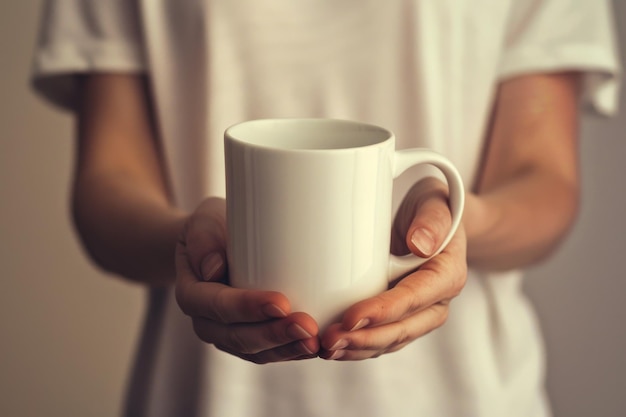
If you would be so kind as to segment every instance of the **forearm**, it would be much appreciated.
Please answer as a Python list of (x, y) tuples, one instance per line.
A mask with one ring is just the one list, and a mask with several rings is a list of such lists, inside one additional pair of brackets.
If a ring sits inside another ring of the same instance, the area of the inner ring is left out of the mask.
[(468, 238), (468, 264), (475, 268), (491, 270), (503, 270), (523, 267), (538, 262), (553, 252), (571, 227), (577, 215), (579, 194), (578, 186), (540, 169), (527, 169), (504, 184), (483, 193), (467, 195), (464, 222)]
[(522, 76), (505, 81), (499, 86), (494, 105), (492, 123), (489, 129), (481, 169), (472, 194), (468, 195), (464, 219), (468, 240), (468, 262), (472, 267), (493, 270), (502, 270), (523, 267), (541, 260), (551, 253), (566, 234), (574, 221), (578, 210), (579, 184), (577, 139), (578, 131), (578, 110), (577, 106), (578, 76), (573, 72)]
[(172, 206), (163, 156), (160, 151), (159, 139), (150, 102), (149, 83), (144, 75), (129, 73), (98, 73), (79, 78), (79, 102), (77, 110), (77, 162), (75, 171), (72, 203), (74, 223), (86, 250), (97, 265), (110, 272), (151, 285), (165, 285), (174, 282), (174, 249), (186, 216)]
[(175, 245), (186, 217), (184, 213), (172, 207), (164, 196), (145, 187), (141, 187), (126, 175), (120, 173), (116, 175), (101, 175), (94, 173), (84, 173), (75, 180), (73, 198), (73, 216), (76, 228), (83, 242), (85, 248), (95, 263), (105, 270), (132, 280), (152, 285), (167, 285), (173, 282), (175, 277), (174, 254)]

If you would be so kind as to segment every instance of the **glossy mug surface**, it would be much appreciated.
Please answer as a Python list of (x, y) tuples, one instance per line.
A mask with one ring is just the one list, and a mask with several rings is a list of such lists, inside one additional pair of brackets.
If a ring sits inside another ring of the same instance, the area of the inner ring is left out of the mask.
[(450, 162), (439, 154), (425, 149), (395, 151), (395, 138), (391, 132), (380, 127), (350, 121), (325, 119), (271, 119), (249, 121), (231, 127), (225, 131), (227, 198), (228, 256), (230, 281), (234, 287), (281, 291), (289, 298), (293, 311), (303, 311), (315, 318), (321, 329), (341, 319), (342, 312), (354, 303), (384, 291), (390, 281), (416, 268), (427, 260), (411, 255), (399, 257), (390, 254), (393, 179), (415, 164), (432, 164), (442, 171), (449, 185), (452, 216), (452, 228), (440, 250), (449, 242), (461, 219), (464, 201), (463, 186), (459, 173)]

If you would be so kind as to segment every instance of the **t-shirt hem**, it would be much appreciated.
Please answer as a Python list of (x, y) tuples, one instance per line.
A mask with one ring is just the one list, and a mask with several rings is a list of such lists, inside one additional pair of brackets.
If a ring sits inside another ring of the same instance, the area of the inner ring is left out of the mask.
[(535, 73), (546, 73), (572, 70), (584, 73), (583, 88), (581, 96), (582, 104), (596, 114), (607, 116), (613, 116), (618, 113), (619, 103), (619, 88), (621, 80), (620, 65), (615, 56), (608, 51), (591, 46), (583, 46), (577, 45), (553, 50), (534, 48), (524, 48), (507, 54), (505, 60), (501, 63), (498, 73), (499, 80), (504, 80), (521, 75)]
[(138, 73), (146, 71), (145, 65), (141, 50), (138, 45), (124, 45), (108, 43), (96, 43), (88, 45), (74, 45), (66, 44), (38, 50), (34, 57), (31, 84), (35, 91), (52, 104), (66, 110), (74, 110), (76, 106), (76, 82), (75, 75), (83, 73), (100, 72), (117, 72)]

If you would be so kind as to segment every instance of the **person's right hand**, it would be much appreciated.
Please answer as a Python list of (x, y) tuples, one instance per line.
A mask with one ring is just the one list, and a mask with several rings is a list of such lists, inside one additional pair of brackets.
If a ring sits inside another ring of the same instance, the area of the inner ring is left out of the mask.
[(192, 318), (193, 328), (200, 339), (226, 352), (256, 363), (264, 363), (311, 358), (316, 357), (319, 349), (318, 327), (313, 318), (302, 312), (291, 313), (289, 300), (279, 292), (239, 289), (228, 286), (226, 258), (225, 200), (216, 198), (209, 198), (204, 201), (188, 219), (182, 232), (176, 250), (176, 299), (183, 312)]

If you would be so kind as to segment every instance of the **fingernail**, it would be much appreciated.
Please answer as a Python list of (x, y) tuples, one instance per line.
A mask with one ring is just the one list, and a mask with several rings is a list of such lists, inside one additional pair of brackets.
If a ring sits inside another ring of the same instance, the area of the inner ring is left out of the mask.
[(206, 256), (203, 260), (201, 264), (201, 269), (202, 277), (205, 281), (209, 281), (213, 279), (219, 270), (223, 265), (224, 262), (222, 257), (218, 252), (213, 252)]
[(270, 303), (265, 305), (262, 308), (262, 312), (267, 316), (271, 318), (283, 318), (287, 316), (287, 314), (275, 304)]
[(295, 339), (307, 339), (312, 337), (313, 336), (306, 331), (306, 330), (296, 323), (292, 323), (287, 327), (286, 331), (289, 336)]
[(424, 228), (420, 228), (413, 233), (411, 237), (411, 241), (415, 246), (421, 252), (426, 256), (432, 255), (435, 249), (435, 242), (432, 233), (428, 230)]
[(335, 360), (340, 358), (344, 356), (345, 355), (345, 351), (341, 350), (337, 350), (327, 359), (331, 360)]
[(344, 339), (341, 339), (337, 341), (329, 350), (334, 351), (345, 349), (349, 345), (348, 341)]
[(352, 331), (353, 331), (361, 329), (369, 325), (370, 324), (370, 320), (368, 318), (364, 318), (360, 320), (349, 330)]
[(302, 342), (299, 343), (301, 351), (303, 351), (303, 353), (310, 355), (311, 355), (315, 352), (313, 352)]

